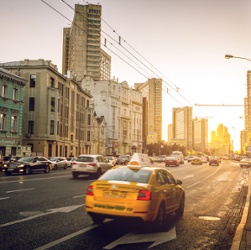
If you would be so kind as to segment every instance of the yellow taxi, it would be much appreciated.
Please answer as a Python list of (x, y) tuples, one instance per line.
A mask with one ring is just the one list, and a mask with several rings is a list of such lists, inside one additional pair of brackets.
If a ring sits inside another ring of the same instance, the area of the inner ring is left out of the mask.
[(203, 161), (202, 163), (202, 158), (198, 156), (194, 157), (193, 158), (191, 161), (191, 164), (194, 165), (202, 165)]
[(138, 219), (145, 222), (151, 222), (156, 229), (162, 229), (165, 227), (167, 215), (175, 211), (178, 216), (183, 216), (185, 201), (185, 190), (181, 187), (182, 181), (180, 180), (176, 180), (168, 170), (162, 166), (159, 167), (151, 165), (148, 155), (144, 154), (135, 153), (127, 166), (117, 166), (109, 170), (105, 173), (97, 180), (91, 183), (88, 187), (86, 192), (85, 205), (86, 212), (90, 215), (94, 223), (102, 223), (105, 218), (127, 218)]

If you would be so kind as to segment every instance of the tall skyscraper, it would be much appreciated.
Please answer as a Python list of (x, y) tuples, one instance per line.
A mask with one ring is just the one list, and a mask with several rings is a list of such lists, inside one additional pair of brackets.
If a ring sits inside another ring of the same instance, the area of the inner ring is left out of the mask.
[(75, 13), (71, 28), (63, 28), (63, 40), (62, 63), (62, 72), (65, 76), (69, 70), (71, 72), (72, 76), (76, 76), (77, 81), (81, 81), (87, 75), (91, 76), (95, 80), (109, 80), (111, 72), (111, 56), (101, 49), (101, 25), (102, 5), (97, 5), (89, 4), (85, 5), (75, 4)]
[(193, 141), (192, 120), (192, 107), (184, 107), (182, 108), (173, 108), (172, 113), (173, 135), (172, 142), (175, 143), (185, 146), (187, 150), (192, 150), (193, 148)]
[(148, 133), (146, 141), (147, 144), (161, 142), (162, 140), (162, 79), (153, 78), (144, 83), (136, 83), (134, 84), (134, 88), (142, 92), (142, 96), (146, 98), (148, 102), (148, 121), (147, 127), (148, 129)]
[(195, 151), (204, 152), (207, 150), (208, 150), (208, 120), (203, 118), (204, 119), (197, 119), (197, 118), (193, 120), (193, 148)]

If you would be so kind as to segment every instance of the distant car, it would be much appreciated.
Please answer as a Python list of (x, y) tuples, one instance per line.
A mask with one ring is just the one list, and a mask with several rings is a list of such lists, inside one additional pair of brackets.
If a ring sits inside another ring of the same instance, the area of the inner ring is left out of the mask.
[(114, 167), (116, 165), (117, 159), (113, 156), (106, 156), (105, 158), (109, 160), (109, 161)]
[(207, 163), (207, 158), (203, 156), (201, 159), (202, 159), (202, 163)]
[(195, 156), (188, 156), (187, 161), (190, 162), (191, 162), (194, 157)]
[(210, 157), (209, 158), (209, 165), (212, 166), (210, 165), (215, 165), (219, 166), (220, 162), (219, 163), (219, 158), (216, 156), (212, 156)]
[(78, 158), (76, 157), (68, 157), (66, 158), (68, 162), (68, 167), (72, 168), (70, 167), (72, 167), (72, 162), (76, 160)]
[(175, 212), (177, 216), (182, 216), (184, 211), (185, 203), (185, 190), (181, 187), (182, 181), (176, 179), (166, 168), (153, 166), (144, 163), (144, 165), (133, 156), (131, 160), (127, 166), (117, 166), (108, 171), (97, 180), (89, 184), (86, 191), (85, 204), (86, 211), (92, 219), (94, 223), (102, 223), (105, 218), (116, 218), (128, 220), (129, 219), (139, 220), (145, 222), (150, 223), (155, 230), (162, 230), (166, 228), (168, 215)]
[(130, 156), (128, 155), (120, 155), (117, 160), (117, 165), (127, 165), (130, 160)]
[(180, 162), (178, 158), (174, 156), (169, 156), (171, 157), (167, 157), (165, 163), (165, 165), (166, 167), (171, 166), (179, 166), (180, 164)]
[(156, 162), (161, 163), (166, 161), (167, 156), (165, 155), (160, 155), (156, 157)]
[(251, 158), (245, 157), (246, 158), (242, 158), (239, 163), (239, 164), (241, 168), (244, 167), (251, 167)]
[(36, 172), (41, 171), (45, 173), (49, 173), (51, 169), (51, 163), (47, 158), (40, 156), (33, 156), (35, 157), (29, 156), (31, 157), (23, 157), (16, 161), (11, 161), (5, 164), (4, 165), (4, 169), (5, 175), (12, 175), (10, 174), (15, 173), (30, 174)]
[(194, 165), (202, 165), (202, 161), (201, 157), (196, 156), (192, 158), (194, 159), (191, 160), (191, 164)]
[(67, 157), (50, 157), (49, 159), (52, 163), (52, 168), (53, 170), (57, 170), (59, 168), (67, 169), (67, 168), (69, 165), (69, 163), (67, 159), (65, 158)]
[(108, 170), (114, 166), (102, 155), (92, 155), (86, 154), (84, 155), (79, 155), (76, 160), (72, 162), (72, 166), (71, 171), (72, 169), (72, 175), (74, 179), (78, 178), (79, 175), (89, 175), (89, 176), (98, 178), (104, 173)]

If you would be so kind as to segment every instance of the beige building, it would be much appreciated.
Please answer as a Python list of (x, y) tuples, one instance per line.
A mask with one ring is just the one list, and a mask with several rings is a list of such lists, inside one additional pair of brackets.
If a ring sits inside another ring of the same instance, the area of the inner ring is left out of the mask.
[(147, 128), (148, 133), (146, 136), (146, 144), (161, 142), (162, 140), (162, 79), (151, 78), (147, 82), (143, 83), (136, 83), (134, 84), (134, 88), (142, 92), (142, 96), (146, 98), (147, 100), (148, 106), (147, 111), (148, 109), (148, 120), (145, 121)]
[(143, 142), (143, 137), (142, 133), (143, 127), (143, 101), (141, 92), (130, 87), (127, 82), (118, 82), (113, 80), (105, 81), (94, 81), (91, 77), (87, 77), (82, 80), (82, 87), (90, 92), (93, 98), (95, 109), (98, 116), (104, 116), (106, 120), (107, 133), (106, 142), (106, 155), (118, 155), (136, 152), (142, 152)]
[(204, 153), (205, 152), (208, 150), (208, 120), (203, 118), (204, 119), (197, 119), (197, 118), (193, 120), (193, 150), (195, 151)]
[(187, 150), (193, 150), (193, 138), (192, 117), (192, 107), (184, 107), (182, 108), (173, 108), (172, 111), (172, 128), (173, 130), (172, 137), (173, 135), (172, 142), (180, 145), (186, 147)]
[(102, 6), (100, 5), (89, 4), (85, 5), (75, 4), (75, 13), (71, 28), (63, 28), (63, 40), (62, 63), (62, 73), (66, 75), (68, 71), (80, 81), (87, 75), (91, 76), (95, 80), (109, 80), (111, 72), (111, 56), (101, 49), (101, 26)]
[(92, 102), (92, 96), (89, 92), (85, 91), (75, 79), (69, 78), (59, 73), (56, 66), (49, 61), (41, 60), (26, 60), (2, 64), (2, 67), (19, 76), (27, 80), (27, 83), (24, 89), (23, 124), (23, 145), (31, 146), (32, 154), (36, 154), (43, 155), (47, 157), (54, 156), (68, 156), (72, 154), (76, 156), (82, 153), (93, 153), (104, 152), (105, 124), (104, 118), (99, 117), (95, 114)]

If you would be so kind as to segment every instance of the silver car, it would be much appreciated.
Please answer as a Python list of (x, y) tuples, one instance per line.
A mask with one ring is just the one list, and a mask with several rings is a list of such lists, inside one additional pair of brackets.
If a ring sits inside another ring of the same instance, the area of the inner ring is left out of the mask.
[(57, 170), (59, 168), (67, 169), (67, 168), (69, 165), (69, 163), (67, 159), (65, 158), (67, 157), (51, 157), (50, 156), (49, 161), (51, 161), (52, 165), (52, 169)]
[(80, 175), (89, 175), (89, 176), (98, 178), (105, 172), (113, 167), (113, 165), (102, 155), (90, 155), (86, 154), (84, 155), (79, 155), (76, 160), (72, 162), (72, 169), (71, 167), (73, 179), (74, 178), (76, 178)]

